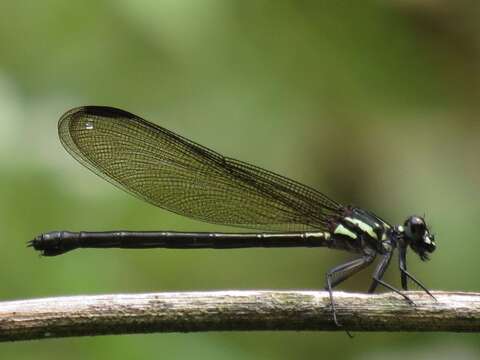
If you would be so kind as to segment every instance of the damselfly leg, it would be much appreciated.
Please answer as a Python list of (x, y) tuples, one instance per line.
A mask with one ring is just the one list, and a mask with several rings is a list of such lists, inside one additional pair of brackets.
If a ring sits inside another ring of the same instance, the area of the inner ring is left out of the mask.
[(375, 258), (375, 254), (369, 254), (362, 257), (340, 265), (334, 268), (327, 272), (326, 277), (326, 289), (329, 293), (332, 312), (333, 317), (334, 321), (337, 326), (342, 327), (337, 318), (336, 308), (334, 303), (332, 289), (339, 284), (363, 269), (372, 263)]

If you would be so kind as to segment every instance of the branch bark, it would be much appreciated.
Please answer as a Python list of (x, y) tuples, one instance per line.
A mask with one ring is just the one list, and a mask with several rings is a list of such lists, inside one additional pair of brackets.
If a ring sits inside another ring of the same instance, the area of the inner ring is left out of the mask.
[(444, 292), (434, 292), (437, 302), (421, 291), (407, 293), (417, 305), (411, 306), (396, 294), (390, 293), (375, 295), (335, 292), (334, 297), (338, 312), (338, 318), (344, 327), (340, 329), (333, 324), (328, 293), (323, 291), (219, 291), (214, 292), (153, 293), (149, 294), (123, 294), (48, 298), (5, 302), (0, 302), (0, 341), (11, 341), (80, 336), (164, 332), (186, 332), (240, 330), (306, 330), (335, 331), (347, 329), (353, 331), (430, 331), (475, 332), (480, 331), (480, 293)]

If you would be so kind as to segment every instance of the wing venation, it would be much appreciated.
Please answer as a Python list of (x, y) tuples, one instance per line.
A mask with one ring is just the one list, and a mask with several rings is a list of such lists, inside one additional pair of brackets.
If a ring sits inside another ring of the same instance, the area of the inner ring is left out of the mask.
[(69, 110), (59, 121), (58, 127), (60, 139), (64, 147), (75, 159), (98, 175), (124, 190), (154, 205), (182, 215), (209, 222), (240, 227), (284, 231), (302, 231), (326, 229), (329, 214), (339, 213), (342, 206), (315, 190), (299, 183), (274, 173), (246, 163), (226, 157), (159, 126), (125, 111), (107, 107), (88, 106)]

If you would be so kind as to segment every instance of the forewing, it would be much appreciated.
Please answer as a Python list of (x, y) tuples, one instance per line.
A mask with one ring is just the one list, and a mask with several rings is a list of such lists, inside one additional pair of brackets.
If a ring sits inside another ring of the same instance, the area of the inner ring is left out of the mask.
[(161, 127), (125, 111), (108, 107), (87, 106), (71, 110), (61, 117), (58, 127), (60, 140), (68, 152), (81, 163), (100, 176), (126, 191), (154, 205), (182, 215), (209, 222), (240, 227), (289, 231), (306, 231), (326, 228), (328, 215), (340, 212), (341, 206), (321, 193), (289, 179), (249, 164), (228, 158)]

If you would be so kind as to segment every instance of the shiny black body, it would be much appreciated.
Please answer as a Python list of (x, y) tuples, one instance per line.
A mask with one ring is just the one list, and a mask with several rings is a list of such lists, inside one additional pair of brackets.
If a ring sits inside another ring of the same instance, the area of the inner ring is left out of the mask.
[(428, 292), (426, 288), (406, 271), (406, 251), (408, 246), (424, 260), (435, 250), (435, 241), (423, 218), (411, 215), (402, 225), (392, 226), (371, 212), (357, 207), (341, 205), (318, 191), (274, 173), (222, 155), (130, 113), (110, 107), (87, 106), (71, 110), (63, 115), (58, 124), (59, 136), (64, 147), (79, 162), (118, 187), (156, 206), (187, 216), (209, 222), (246, 228), (263, 229), (263, 232), (235, 233), (137, 232), (122, 231), (104, 232), (79, 232), (57, 231), (40, 234), (29, 245), (46, 256), (55, 256), (79, 248), (126, 248), (130, 249), (159, 248), (197, 249), (204, 248), (225, 249), (255, 247), (326, 247), (356, 253), (356, 259), (331, 269), (326, 275), (326, 285), (331, 297), (334, 320), (338, 324), (332, 293), (332, 288), (372, 263), (376, 257), (381, 257), (368, 292), (373, 292), (379, 283), (409, 300), (408, 296), (381, 280), (391, 260), (393, 252), (398, 248), (402, 288), (406, 290), (408, 278)]

